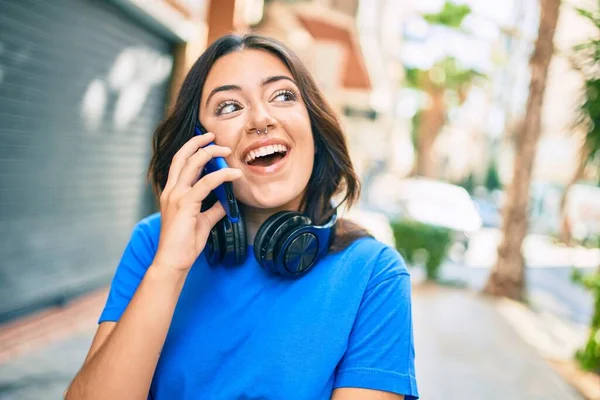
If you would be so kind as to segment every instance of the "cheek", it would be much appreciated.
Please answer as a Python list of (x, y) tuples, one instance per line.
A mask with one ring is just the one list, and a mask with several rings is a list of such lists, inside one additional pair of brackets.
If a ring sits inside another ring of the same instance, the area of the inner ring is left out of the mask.
[(304, 145), (309, 142), (312, 147), (312, 133), (310, 121), (307, 111), (305, 110), (296, 110), (292, 112), (286, 113), (286, 115), (279, 118), (279, 121), (288, 135), (290, 135), (292, 140), (297, 144)]
[(237, 159), (235, 155), (236, 150), (243, 136), (239, 133), (244, 130), (239, 126), (240, 124), (236, 121), (225, 121), (217, 124), (213, 124), (211, 132), (215, 133), (215, 144), (221, 146), (231, 148), (232, 153), (226, 160), (229, 166), (235, 166)]
[(238, 125), (233, 123), (223, 122), (213, 127), (213, 131), (215, 135), (215, 143), (221, 146), (225, 146), (234, 149), (239, 142), (241, 138), (240, 131)]

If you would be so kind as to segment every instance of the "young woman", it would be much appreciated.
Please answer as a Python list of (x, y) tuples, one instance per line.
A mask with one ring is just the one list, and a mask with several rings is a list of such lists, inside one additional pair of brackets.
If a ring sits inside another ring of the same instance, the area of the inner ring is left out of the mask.
[[(86, 360), (68, 390), (67, 399), (361, 399), (414, 399), (418, 397), (414, 370), (410, 277), (399, 254), (366, 234), (360, 228), (336, 217), (335, 197), (352, 205), (359, 195), (359, 182), (354, 172), (340, 124), (298, 57), (270, 37), (250, 36), (224, 36), (209, 47), (189, 71), (171, 115), (157, 128), (149, 175), (160, 198), (160, 212), (137, 223), (117, 269), (99, 327)], [(230, 181), (241, 210), (240, 222), (230, 223), (221, 203), (207, 204), (207, 197), (219, 186)], [(206, 174), (201, 173), (208, 160), (222, 156), (230, 167)], [(196, 125), (206, 129), (206, 134), (194, 135)]]

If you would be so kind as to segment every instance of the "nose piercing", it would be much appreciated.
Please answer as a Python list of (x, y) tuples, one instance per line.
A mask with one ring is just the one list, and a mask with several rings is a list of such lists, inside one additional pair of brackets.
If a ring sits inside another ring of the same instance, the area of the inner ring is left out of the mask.
[[(255, 128), (255, 129), (258, 135), (259, 134), (260, 134), (261, 131), (259, 129)], [(266, 128), (265, 126), (264, 133), (267, 134), (268, 130), (267, 126)]]

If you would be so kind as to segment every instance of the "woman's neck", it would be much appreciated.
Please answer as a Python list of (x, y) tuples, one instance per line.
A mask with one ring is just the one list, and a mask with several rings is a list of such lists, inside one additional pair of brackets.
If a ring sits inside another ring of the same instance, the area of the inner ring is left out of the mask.
[(251, 207), (246, 205), (241, 205), (244, 219), (248, 244), (253, 245), (256, 234), (263, 223), (272, 215), (279, 211), (295, 211), (299, 210), (300, 200), (295, 200), (276, 208), (270, 208), (268, 209)]

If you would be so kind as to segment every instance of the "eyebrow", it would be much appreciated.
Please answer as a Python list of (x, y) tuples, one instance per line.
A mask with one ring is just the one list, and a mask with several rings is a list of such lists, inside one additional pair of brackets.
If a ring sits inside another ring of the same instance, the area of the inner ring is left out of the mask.
[(275, 76), (272, 76), (267, 78), (263, 80), (262, 85), (263, 86), (282, 80), (288, 80), (293, 83), (297, 86), (296, 82), (291, 78), (287, 76), (283, 75), (279, 75)]
[[(230, 90), (240, 91), (242, 90), (240, 86), (236, 85), (225, 85), (214, 88), (211, 92), (207, 98), (206, 103), (207, 106), (213, 95), (219, 92), (226, 91), (232, 91)], [(275, 76), (271, 76), (267, 78), (262, 81), (261, 86), (265, 86), (278, 81), (283, 80), (288, 80), (293, 83), (297, 86), (296, 82), (291, 78), (287, 76), (283, 75), (277, 75)]]
[(210, 100), (214, 94), (224, 91), (228, 91), (232, 90), (241, 91), (241, 87), (237, 85), (225, 85), (217, 87), (216, 88), (212, 90), (208, 97), (206, 101), (206, 105), (208, 105)]

